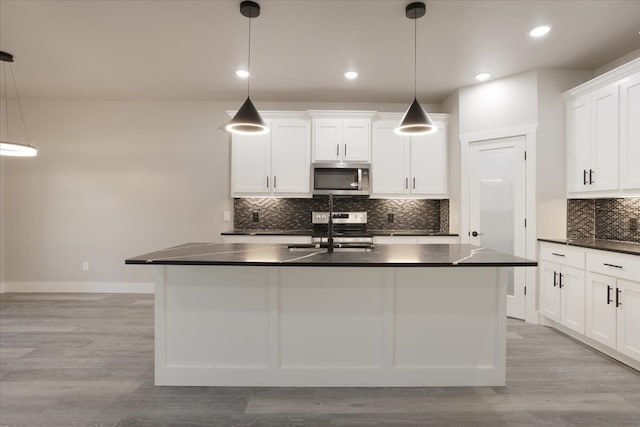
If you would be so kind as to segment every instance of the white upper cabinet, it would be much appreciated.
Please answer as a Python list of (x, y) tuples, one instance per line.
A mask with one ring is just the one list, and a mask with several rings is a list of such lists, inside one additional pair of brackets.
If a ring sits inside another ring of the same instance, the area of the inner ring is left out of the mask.
[[(232, 196), (251, 195), (266, 195), (270, 194), (269, 178), (271, 174), (270, 153), (271, 155), (271, 142), (272, 133), (260, 135), (232, 134)], [(271, 128), (272, 124), (266, 121), (267, 126)]]
[(434, 119), (434, 123), (438, 126), (438, 131), (434, 133), (420, 136), (411, 137), (411, 191), (413, 195), (438, 196), (447, 196), (447, 127), (445, 122)]
[(271, 155), (273, 182), (272, 192), (276, 195), (285, 195), (290, 194), (305, 195), (310, 193), (310, 125), (308, 121), (298, 120), (278, 120), (274, 122)]
[(640, 195), (640, 168), (635, 166), (640, 163), (640, 121), (633, 119), (640, 116), (640, 58), (609, 72), (565, 93), (566, 102), (567, 190), (569, 197), (614, 197), (622, 195)]
[(587, 192), (611, 190), (618, 190), (618, 147), (619, 89), (617, 84), (612, 84), (568, 103), (567, 110), (568, 173), (567, 178), (569, 192)]
[(310, 125), (309, 121), (298, 117), (293, 112), (290, 119), (286, 113), (278, 113), (277, 117), (267, 122), (271, 132), (263, 135), (251, 135), (233, 134), (232, 139), (232, 197), (311, 197), (310, 171), (311, 159), (311, 144)]
[(371, 128), (371, 118), (375, 112), (343, 111), (310, 111), (313, 121), (313, 162), (370, 162)]
[(447, 115), (439, 114), (430, 115), (438, 127), (438, 132), (413, 137), (401, 136), (393, 133), (403, 115), (381, 114), (383, 118), (374, 122), (373, 133), (371, 177), (372, 181), (371, 198), (447, 198)]
[(623, 80), (620, 85), (620, 103), (621, 107), (620, 124), (620, 186), (622, 190), (640, 190), (640, 82), (640, 72), (636, 75)]

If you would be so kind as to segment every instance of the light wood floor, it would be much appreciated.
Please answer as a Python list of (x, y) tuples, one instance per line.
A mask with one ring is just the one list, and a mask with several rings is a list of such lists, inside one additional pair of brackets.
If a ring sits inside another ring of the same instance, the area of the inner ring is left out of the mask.
[(101, 294), (2, 294), (0, 300), (0, 426), (7, 426), (318, 426), (417, 426), (436, 425), (469, 426), (640, 426), (640, 373), (629, 368), (551, 329), (512, 320), (508, 322), (507, 386), (466, 388), (273, 388), (153, 387), (153, 297), (149, 295)]

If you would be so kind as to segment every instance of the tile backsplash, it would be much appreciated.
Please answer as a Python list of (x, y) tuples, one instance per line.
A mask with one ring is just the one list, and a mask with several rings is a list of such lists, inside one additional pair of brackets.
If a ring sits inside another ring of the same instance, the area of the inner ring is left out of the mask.
[[(368, 228), (384, 230), (422, 230), (434, 232), (449, 232), (449, 200), (370, 199), (366, 197), (334, 197), (334, 211), (368, 211)], [(234, 228), (241, 229), (307, 230), (311, 228), (311, 211), (327, 211), (328, 196), (317, 196), (313, 198), (285, 198), (281, 199), (273, 198), (234, 198)], [(393, 214), (393, 222), (389, 222), (389, 214)], [(257, 213), (257, 221), (253, 220)]]
[(619, 198), (615, 199), (567, 199), (567, 239), (579, 239), (592, 238), (640, 243), (640, 231), (638, 223), (640, 219), (640, 198)]

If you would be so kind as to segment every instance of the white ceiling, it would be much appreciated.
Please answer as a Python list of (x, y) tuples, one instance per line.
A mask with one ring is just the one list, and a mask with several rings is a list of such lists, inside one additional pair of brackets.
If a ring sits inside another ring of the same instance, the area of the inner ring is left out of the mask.
[[(0, 49), (15, 54), (14, 69), (21, 97), (120, 99), (240, 100), (246, 96), (246, 81), (236, 77), (233, 71), (247, 64), (248, 19), (239, 14), (239, 1), (158, 0), (100, 1), (61, 0), (55, 1), (0, 0)], [(640, 0), (566, 1), (427, 1), (427, 15), (418, 20), (418, 92), (421, 102), (439, 103), (455, 89), (476, 83), (473, 77), (479, 71), (490, 71), (494, 79), (537, 68), (595, 69), (640, 47)], [(252, 21), (252, 98), (258, 103), (268, 101), (409, 102), (413, 92), (413, 22), (405, 17), (406, 0), (355, 1), (345, 0), (260, 0), (262, 15)], [(542, 40), (529, 39), (526, 31), (539, 24), (551, 24), (552, 32)], [(345, 81), (343, 72), (353, 68), (361, 74), (356, 81)]]

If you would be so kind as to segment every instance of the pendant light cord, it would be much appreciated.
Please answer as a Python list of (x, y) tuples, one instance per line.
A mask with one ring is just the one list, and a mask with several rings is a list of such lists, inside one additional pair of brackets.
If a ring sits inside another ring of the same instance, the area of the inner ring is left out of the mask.
[(248, 48), (248, 69), (249, 75), (247, 79), (247, 97), (249, 97), (250, 89), (251, 71), (250, 73), (251, 67), (251, 22), (252, 18), (250, 16), (249, 19), (249, 27)]
[(414, 99), (417, 99), (417, 18), (414, 17)]

